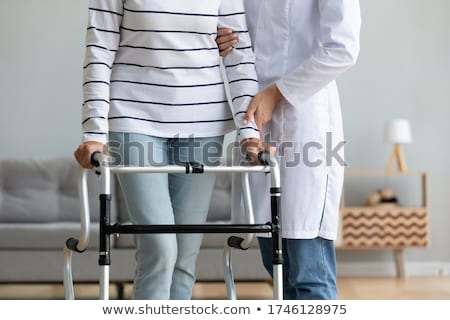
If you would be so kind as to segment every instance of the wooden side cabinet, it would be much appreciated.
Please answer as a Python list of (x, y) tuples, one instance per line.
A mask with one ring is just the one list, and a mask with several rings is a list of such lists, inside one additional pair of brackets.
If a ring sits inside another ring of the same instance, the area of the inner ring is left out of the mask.
[(417, 204), (411, 205), (404, 205), (400, 200), (398, 204), (360, 205), (347, 205), (347, 195), (345, 186), (341, 203), (340, 234), (336, 249), (350, 250), (355, 249), (388, 249), (393, 250), (395, 260), (397, 277), (405, 278), (405, 272), (403, 250), (410, 247), (426, 247), (429, 242), (428, 182), (427, 174), (423, 172), (389, 173), (381, 171), (346, 171), (346, 182), (356, 176), (359, 180), (353, 182), (362, 184), (377, 180), (385, 185), (391, 182), (400, 182), (396, 189), (408, 189), (412, 185), (406, 180), (416, 178), (420, 189), (413, 194), (422, 199), (415, 199)]

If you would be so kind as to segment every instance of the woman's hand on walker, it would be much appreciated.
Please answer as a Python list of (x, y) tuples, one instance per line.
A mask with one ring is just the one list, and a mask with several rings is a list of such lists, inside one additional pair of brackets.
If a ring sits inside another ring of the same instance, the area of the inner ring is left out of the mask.
[(93, 167), (92, 161), (91, 158), (93, 153), (96, 152), (100, 152), (104, 154), (108, 154), (105, 144), (99, 142), (93, 141), (88, 141), (81, 143), (74, 153), (74, 156), (77, 161), (83, 168), (92, 169)]
[(262, 165), (258, 158), (258, 154), (261, 152), (268, 152), (272, 155), (274, 155), (276, 151), (276, 148), (264, 142), (257, 138), (248, 138), (241, 141), (241, 151), (244, 155), (249, 164), (254, 165)]

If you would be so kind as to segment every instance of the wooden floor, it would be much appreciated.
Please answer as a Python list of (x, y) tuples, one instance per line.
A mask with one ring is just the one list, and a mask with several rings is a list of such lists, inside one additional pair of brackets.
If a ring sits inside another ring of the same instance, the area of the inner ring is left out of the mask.
[[(450, 277), (410, 277), (405, 279), (389, 278), (349, 278), (338, 278), (339, 300), (450, 300)], [(50, 300), (55, 299), (64, 299), (64, 289), (62, 285), (8, 285), (2, 284), (0, 288), (0, 300), (13, 299), (17, 300), (40, 299)], [(272, 300), (272, 288), (268, 282), (240, 282), (236, 284), (237, 298), (241, 300)], [(221, 283), (198, 283), (195, 287), (193, 293), (193, 300), (227, 300), (225, 285)], [(98, 299), (98, 286), (90, 284), (75, 285), (75, 294), (77, 299)], [(131, 284), (125, 286), (125, 298), (129, 300), (131, 293)], [(110, 299), (117, 299), (115, 287), (111, 286)]]

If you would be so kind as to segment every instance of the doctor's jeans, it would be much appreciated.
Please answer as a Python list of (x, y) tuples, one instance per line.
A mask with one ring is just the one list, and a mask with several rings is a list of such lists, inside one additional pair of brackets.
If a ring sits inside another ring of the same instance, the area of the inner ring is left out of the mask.
[[(312, 239), (289, 239), (283, 238), (283, 296), (284, 300), (335, 300), (337, 297), (336, 274), (336, 260), (334, 242), (319, 237)], [(264, 266), (271, 276), (273, 276), (272, 253), (272, 239), (260, 237), (258, 239)]]
[[(215, 181), (215, 174), (180, 174), (152, 173), (150, 174), (123, 174), (118, 177), (133, 224), (201, 224), (205, 222)], [(190, 300), (195, 280), (195, 266), (203, 236), (202, 234), (180, 234), (140, 234), (135, 236), (137, 249), (136, 254), (137, 265), (134, 282), (133, 299), (142, 300)], [(115, 163), (127, 166), (161, 166), (177, 164), (181, 165), (187, 162), (218, 163), (221, 155), (223, 137), (174, 139), (162, 138), (132, 133), (122, 133), (110, 132), (109, 137), (109, 151)]]

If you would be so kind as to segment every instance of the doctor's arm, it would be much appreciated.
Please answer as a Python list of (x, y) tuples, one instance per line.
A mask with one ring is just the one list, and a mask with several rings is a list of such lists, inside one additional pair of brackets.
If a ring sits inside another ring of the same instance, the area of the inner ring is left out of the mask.
[(361, 22), (359, 0), (319, 0), (320, 20), (320, 38), (321, 44), (314, 54), (299, 66), (276, 82), (277, 86), (283, 95), (285, 99), (293, 105), (305, 102), (319, 91), (337, 78), (356, 63), (360, 48), (359, 43), (359, 39)]
[[(256, 94), (249, 105), (248, 110), (244, 118), (244, 123), (250, 123), (253, 119), (262, 134), (264, 126), (271, 120), (272, 113), (278, 102), (282, 99), (282, 95), (276, 84), (274, 83), (257, 94)], [(238, 43), (239, 39), (238, 34), (227, 28), (220, 28), (218, 31), (216, 41), (220, 51), (220, 55), (224, 57), (228, 56), (232, 51), (235, 45)]]
[(237, 44), (238, 40), (238, 34), (234, 33), (232, 29), (224, 28), (220, 28), (217, 32), (216, 42), (219, 48), (220, 55), (223, 57), (227, 56), (233, 49), (233, 46)]

